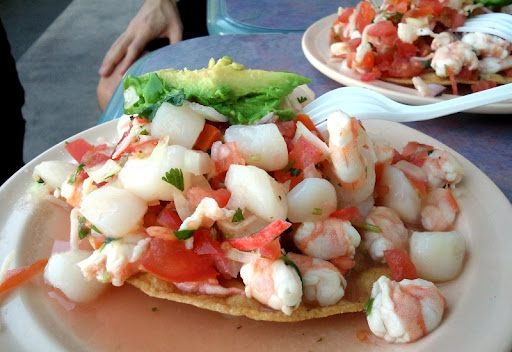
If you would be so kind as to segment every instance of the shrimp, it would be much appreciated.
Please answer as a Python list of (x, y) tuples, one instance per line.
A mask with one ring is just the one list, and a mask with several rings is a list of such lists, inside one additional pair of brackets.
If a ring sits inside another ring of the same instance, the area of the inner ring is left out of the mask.
[(293, 234), (294, 243), (301, 252), (311, 257), (327, 260), (345, 256), (354, 259), (355, 249), (359, 246), (361, 239), (360, 235), (350, 222), (334, 218), (328, 218), (324, 220), (316, 222), (308, 222), (302, 223), (299, 227)]
[(432, 331), (440, 324), (446, 305), (446, 300), (439, 289), (431, 282), (421, 279), (410, 280), (405, 279), (397, 283), (382, 275), (373, 285), (371, 296), (373, 303), (367, 314), (367, 320), (371, 331), (377, 336), (389, 342), (398, 343), (405, 343), (415, 341)]
[(423, 205), (421, 212), (421, 221), (424, 228), (429, 231), (447, 231), (453, 226), (458, 210), (458, 205), (449, 188), (438, 188), (432, 190), (428, 193)]
[(431, 49), (435, 51), (443, 46), (445, 46), (455, 41), (455, 38), (453, 34), (449, 32), (442, 32), (440, 33), (435, 35), (434, 38), (431, 43)]
[(380, 232), (367, 230), (363, 233), (364, 243), (372, 259), (377, 262), (385, 263), (384, 250), (398, 248), (406, 248), (408, 244), (408, 231), (399, 216), (393, 209), (387, 207), (379, 206), (373, 208), (365, 220), (369, 224), (377, 226)]
[(111, 282), (115, 286), (122, 286), (124, 281), (139, 271), (139, 262), (150, 241), (150, 238), (142, 234), (135, 233), (111, 241), (102, 248), (96, 250), (87, 258), (78, 263), (85, 278), (89, 280), (96, 278), (99, 282)]
[(372, 142), (362, 127), (355, 118), (351, 117), (342, 111), (335, 111), (328, 117), (329, 147), (329, 151), (333, 166), (333, 170), (341, 186), (341, 191), (340, 196), (344, 202), (352, 205), (363, 201), (373, 194), (375, 183), (375, 153)]
[(421, 166), (427, 173), (427, 183), (430, 188), (440, 188), (446, 185), (454, 185), (461, 181), (464, 172), (463, 167), (459, 161), (450, 153), (444, 150), (434, 149), (425, 160)]
[(240, 275), (245, 285), (245, 293), (248, 298), (254, 298), (259, 302), (277, 310), (281, 310), (284, 314), (289, 315), (300, 305), (302, 298), (302, 284), (299, 275), (293, 267), (286, 265), (282, 259), (276, 259), (274, 260), (262, 257), (257, 257), (256, 259), (243, 265), (240, 270)]
[(229, 296), (237, 294), (242, 294), (245, 292), (243, 290), (235, 287), (227, 287), (221, 286), (216, 278), (211, 278), (205, 281), (193, 282), (173, 282), (174, 285), (180, 290), (187, 293), (205, 294), (206, 295), (222, 297)]
[(295, 263), (301, 272), (303, 284), (303, 299), (305, 303), (322, 306), (329, 306), (337, 303), (344, 296), (347, 283), (340, 271), (330, 262), (319, 259), (309, 257), (304, 255), (292, 253), (288, 253), (287, 257)]
[(231, 219), (235, 213), (235, 211), (222, 208), (219, 207), (217, 203), (214, 199), (209, 197), (204, 197), (201, 201), (192, 215), (185, 219), (181, 225), (179, 230), (195, 230), (201, 227), (211, 227), (215, 221), (222, 220)]
[(468, 33), (463, 36), (461, 40), (464, 43), (471, 46), (474, 50), (478, 56), (485, 57), (491, 57), (499, 59), (505, 59), (509, 54), (508, 47), (510, 43), (506, 40), (490, 34), (478, 32), (473, 33)]
[(464, 43), (459, 41), (455, 41), (439, 48), (435, 52), (431, 62), (431, 66), (435, 71), (437, 76), (444, 77), (450, 76), (447, 68), (449, 67), (453, 75), (457, 75), (462, 69), (465, 66), (471, 71), (479, 68), (479, 61), (477, 56), (470, 45)]

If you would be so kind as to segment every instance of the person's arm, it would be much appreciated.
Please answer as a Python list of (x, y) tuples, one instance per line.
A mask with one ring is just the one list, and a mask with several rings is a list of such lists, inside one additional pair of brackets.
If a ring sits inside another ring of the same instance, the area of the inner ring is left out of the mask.
[(144, 54), (145, 47), (153, 40), (159, 38), (168, 38), (171, 44), (177, 43), (182, 40), (183, 26), (175, 0), (145, 0), (140, 10), (132, 20), (125, 31), (116, 40), (106, 54), (99, 70), (99, 75), (103, 77), (109, 77), (114, 71), (124, 74), (132, 64)]

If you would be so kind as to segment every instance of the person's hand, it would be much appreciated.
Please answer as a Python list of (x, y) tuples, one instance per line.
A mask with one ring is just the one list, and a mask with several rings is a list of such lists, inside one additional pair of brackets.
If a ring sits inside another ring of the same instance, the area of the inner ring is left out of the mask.
[(125, 31), (112, 45), (106, 54), (99, 70), (99, 75), (104, 78), (110, 76), (115, 71), (122, 76), (135, 61), (145, 54), (144, 50), (148, 43), (157, 38), (168, 38), (171, 44), (173, 44), (182, 40), (183, 27), (175, 0), (146, 0), (140, 10), (132, 20)]

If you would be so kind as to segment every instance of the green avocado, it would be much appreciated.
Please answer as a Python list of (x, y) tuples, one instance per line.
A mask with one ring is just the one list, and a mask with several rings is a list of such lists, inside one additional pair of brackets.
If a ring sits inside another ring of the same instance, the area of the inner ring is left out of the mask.
[(293, 91), (297, 86), (310, 83), (310, 79), (293, 73), (246, 69), (241, 64), (235, 63), (228, 57), (223, 57), (216, 62), (212, 58), (207, 68), (196, 70), (185, 70), (166, 69), (146, 74), (139, 77), (127, 76), (124, 81), (125, 96), (124, 113), (129, 114), (142, 114), (155, 111), (164, 100), (180, 106), (184, 99), (212, 107), (229, 118), (231, 124), (253, 124), (270, 112), (275, 112), (282, 120), (293, 119), (296, 115), (290, 110), (281, 110), (283, 99)]

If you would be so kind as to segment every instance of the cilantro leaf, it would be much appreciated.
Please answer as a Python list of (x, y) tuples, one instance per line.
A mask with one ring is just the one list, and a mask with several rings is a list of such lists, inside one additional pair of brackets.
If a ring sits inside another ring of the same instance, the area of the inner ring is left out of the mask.
[(371, 314), (374, 298), (370, 298), (365, 304), (364, 309), (367, 317), (368, 316)]
[(185, 240), (189, 238), (194, 234), (196, 230), (180, 230), (176, 231), (173, 231), (176, 237), (180, 240)]
[(68, 184), (72, 185), (76, 180), (77, 175), (82, 171), (85, 165), (84, 164), (80, 164), (77, 169), (76, 173), (68, 180)]
[(184, 189), (184, 181), (182, 169), (172, 168), (165, 174), (165, 176), (161, 179), (169, 183), (181, 191), (185, 190)]
[(244, 217), (241, 209), (239, 208), (238, 207), (234, 215), (233, 216), (231, 221), (234, 222), (239, 222), (245, 219), (244, 218)]

